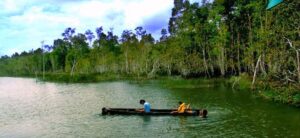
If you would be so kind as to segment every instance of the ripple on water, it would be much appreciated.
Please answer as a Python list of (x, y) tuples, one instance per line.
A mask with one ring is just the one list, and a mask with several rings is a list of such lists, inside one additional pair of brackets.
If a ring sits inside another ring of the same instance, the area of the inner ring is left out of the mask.
[[(68, 84), (46, 83), (38, 83), (33, 79), (11, 78), (0, 78), (0, 137), (274, 137), (278, 136), (295, 137), (300, 137), (299, 128), (300, 114), (298, 110), (282, 107), (278, 107), (256, 99), (254, 100), (245, 93), (236, 92), (232, 92), (231, 89), (219, 88), (192, 88), (168, 89), (156, 83), (144, 84), (138, 84), (123, 82), (111, 82), (87, 84)], [(124, 116), (120, 115), (108, 116), (101, 116), (101, 107), (110, 107), (141, 108), (137, 101), (142, 98), (150, 102), (153, 108), (176, 108), (178, 100), (187, 101), (192, 104), (192, 107), (199, 108), (205, 107), (208, 111), (208, 118), (190, 117), (158, 116)]]

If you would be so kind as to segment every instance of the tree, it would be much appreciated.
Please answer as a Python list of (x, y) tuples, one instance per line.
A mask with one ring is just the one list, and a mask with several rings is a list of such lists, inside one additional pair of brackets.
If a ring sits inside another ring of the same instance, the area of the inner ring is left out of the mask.
[(68, 41), (69, 39), (70, 41), (73, 35), (74, 33), (75, 35), (75, 28), (67, 27), (69, 28), (66, 28), (64, 32), (63, 31), (62, 35), (64, 38), (64, 40)]
[[(92, 41), (95, 37), (95, 36), (92, 31), (88, 29), (85, 33), (86, 37), (89, 42), (90, 46)], [(99, 31), (100, 31), (100, 30), (99, 29)]]
[(68, 46), (67, 42), (63, 41), (65, 40), (60, 39), (56, 39), (55, 41), (54, 39), (53, 46), (53, 50), (50, 54), (51, 64), (52, 62), (52, 70), (54, 71), (61, 70), (59, 71), (64, 71), (65, 69), (66, 62), (66, 58), (68, 51), (68, 47), (66, 46)]
[(84, 57), (89, 51), (88, 43), (86, 43), (87, 37), (83, 34), (80, 33), (71, 38), (72, 46), (68, 53), (66, 59), (67, 57), (67, 62), (69, 66), (68, 67), (70, 71), (70, 74), (73, 75), (77, 64), (79, 59)]
[(161, 31), (161, 34), (160, 41), (166, 41), (167, 37), (168, 37), (167, 34), (168, 34), (166, 29), (163, 28)]
[(177, 20), (181, 15), (182, 11), (183, 13), (184, 4), (184, 0), (174, 0), (174, 8), (173, 6), (172, 11), (171, 18), (169, 20), (168, 29), (170, 34), (173, 35), (175, 34), (178, 28), (177, 23), (178, 21)]
[(136, 33), (135, 33), (137, 37), (141, 39), (146, 33), (146, 30), (142, 29), (144, 28), (140, 26), (135, 28)]
[(121, 46), (121, 50), (124, 54), (125, 62), (125, 71), (126, 73), (130, 73), (130, 70), (131, 62), (133, 58), (132, 59), (132, 54), (129, 53), (134, 52), (134, 49), (138, 41), (138, 38), (137, 40), (136, 35), (129, 30), (125, 30), (122, 32), (121, 39), (120, 41), (122, 42)]

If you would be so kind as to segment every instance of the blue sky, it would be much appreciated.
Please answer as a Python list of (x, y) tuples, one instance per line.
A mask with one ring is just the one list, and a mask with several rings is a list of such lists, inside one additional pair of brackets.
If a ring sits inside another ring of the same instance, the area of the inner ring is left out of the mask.
[(16, 52), (28, 51), (40, 47), (42, 39), (47, 44), (52, 45), (54, 39), (61, 38), (61, 33), (68, 27), (76, 28), (76, 33), (83, 33), (88, 29), (95, 31), (96, 26), (97, 27), (103, 26), (105, 32), (114, 27), (114, 33), (119, 36), (124, 29), (134, 30), (135, 27), (142, 26), (156, 38), (159, 38), (161, 28), (167, 28), (168, 21), (171, 14), (171, 9), (173, 6), (173, 0), (0, 0), (0, 55), (10, 55)]

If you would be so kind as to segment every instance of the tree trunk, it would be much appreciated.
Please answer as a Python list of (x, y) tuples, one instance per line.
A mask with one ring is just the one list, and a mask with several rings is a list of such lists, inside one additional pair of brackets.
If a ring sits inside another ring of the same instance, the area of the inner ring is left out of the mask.
[(129, 67), (128, 56), (128, 49), (126, 49), (125, 56), (125, 61), (126, 59), (125, 64), (125, 68), (127, 75), (129, 71)]
[(208, 76), (209, 77), (210, 77), (209, 73), (206, 59), (205, 55), (205, 51), (203, 47), (202, 51), (204, 63), (205, 68), (205, 72)]
[(257, 72), (259, 65), (259, 64), (261, 60), (261, 55), (260, 55), (257, 61), (256, 66), (254, 72), (252, 84), (252, 88), (254, 88), (254, 85), (256, 77)]
[(224, 48), (223, 47), (219, 48), (221, 49), (221, 51), (219, 55), (217, 57), (218, 61), (216, 62), (218, 63), (221, 75), (223, 78), (225, 76), (225, 72), (224, 59)]
[(225, 74), (225, 69), (224, 64), (225, 66), (224, 53), (224, 49), (222, 46), (221, 51), (221, 55), (220, 66), (221, 74), (224, 78)]
[(153, 64), (153, 65), (152, 69), (150, 73), (148, 73), (148, 77), (151, 78), (156, 74), (157, 66), (159, 65), (157, 65), (159, 61), (159, 59), (157, 59)]
[(298, 78), (298, 83), (300, 83), (300, 60), (299, 57), (300, 59), (299, 54), (299, 50), (296, 50), (297, 62)]
[(74, 72), (74, 69), (76, 64), (76, 60), (74, 58), (72, 65), (71, 71), (70, 75), (73, 76)]
[(298, 83), (300, 83), (300, 63), (299, 50), (298, 50), (294, 47), (293, 46), (291, 41), (287, 38), (285, 38), (288, 42), (288, 43), (292, 49), (294, 49), (296, 53), (296, 60), (297, 66), (296, 64), (297, 69), (297, 73)]
[(209, 66), (208, 67), (210, 70), (209, 74), (210, 72), (210, 75), (214, 76), (214, 66), (213, 66), (210, 53), (208, 52), (207, 54), (208, 58), (208, 62), (212, 64), (207, 65)]
[(241, 70), (240, 56), (240, 34), (238, 31), (238, 35), (237, 42), (238, 40), (237, 44), (238, 48), (237, 49), (237, 54), (238, 68), (238, 74), (240, 74)]
[(268, 75), (267, 74), (265, 70), (265, 64), (264, 59), (265, 55), (263, 54), (262, 53), (262, 58), (260, 64), (261, 71), (262, 71), (264, 75)]

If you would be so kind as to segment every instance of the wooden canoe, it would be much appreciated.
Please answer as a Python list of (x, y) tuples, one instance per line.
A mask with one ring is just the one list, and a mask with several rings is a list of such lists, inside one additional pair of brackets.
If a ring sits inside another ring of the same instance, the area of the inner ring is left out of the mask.
[(177, 109), (151, 109), (151, 112), (147, 113), (139, 111), (138, 110), (140, 109), (130, 108), (107, 108), (103, 107), (102, 110), (102, 115), (162, 115), (185, 116), (197, 116), (206, 117), (207, 115), (207, 110), (205, 109), (193, 109), (187, 112), (181, 113), (171, 113)]

